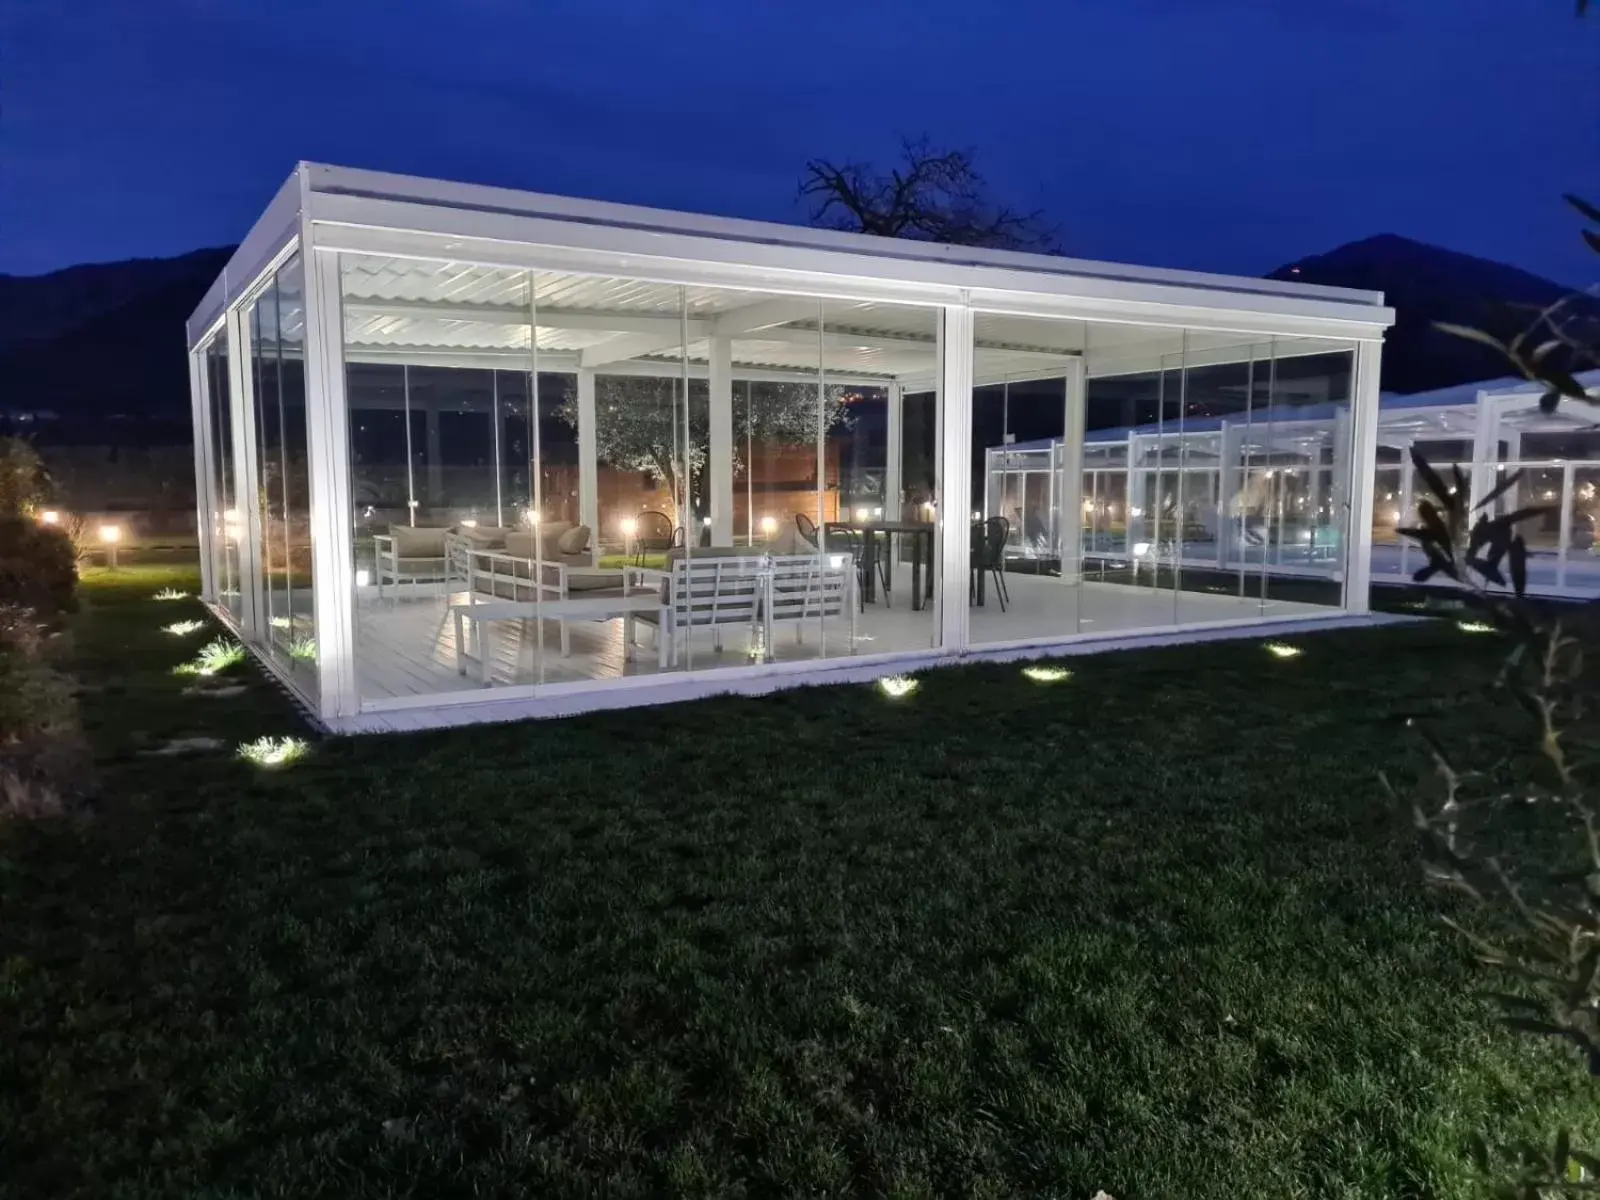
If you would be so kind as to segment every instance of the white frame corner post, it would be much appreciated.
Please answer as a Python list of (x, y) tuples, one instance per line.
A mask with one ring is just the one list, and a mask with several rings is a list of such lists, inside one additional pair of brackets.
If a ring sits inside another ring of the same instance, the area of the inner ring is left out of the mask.
[(1086, 362), (1080, 355), (1070, 363), (1064, 378), (1064, 439), (1060, 483), (1055, 487), (1060, 535), (1058, 541), (1060, 581), (1070, 585), (1081, 582), (1083, 526), (1082, 487), (1086, 423)]
[(201, 581), (201, 598), (204, 603), (214, 605), (219, 599), (214, 579), (212, 514), (218, 509), (213, 496), (215, 472), (211, 457), (213, 439), (210, 421), (209, 369), (207, 344), (203, 339), (199, 346), (189, 351), (191, 399), (196, 495), (196, 533)]
[(1370, 601), (1374, 484), (1379, 416), (1382, 341), (1361, 339), (1356, 345), (1352, 384), (1350, 432), (1354, 443), (1348, 458), (1350, 473), (1347, 508), (1345, 610), (1351, 613), (1364, 614), (1370, 612)]
[(318, 650), (319, 715), (326, 721), (358, 715), (360, 703), (355, 657), (355, 574), (343, 342), (340, 260), (337, 252), (314, 249), (309, 236), (301, 238), (306, 298), (305, 344), (309, 495), (313, 554), (314, 616)]
[(250, 317), (256, 297), (254, 292), (248, 292), (228, 309), (226, 323), (229, 357), (229, 375), (232, 453), (234, 460), (234, 499), (244, 536), (239, 540), (238, 585), (240, 604), (237, 622), (241, 637), (252, 644), (267, 636), (262, 589), (261, 555), (262, 537), (254, 378), (254, 348), (250, 334)]
[(939, 457), (937, 518), (939, 522), (941, 585), (937, 591), (940, 644), (945, 653), (964, 654), (969, 646), (969, 586), (974, 315), (970, 305), (943, 305), (938, 311), (937, 353), (938, 357), (937, 448)]

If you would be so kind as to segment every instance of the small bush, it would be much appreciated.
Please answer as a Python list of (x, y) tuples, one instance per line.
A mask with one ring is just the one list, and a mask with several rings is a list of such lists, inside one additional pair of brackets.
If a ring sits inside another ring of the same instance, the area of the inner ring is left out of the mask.
[(182, 675), (194, 675), (208, 677), (222, 673), (245, 661), (246, 653), (243, 647), (238, 643), (226, 638), (217, 638), (202, 648), (194, 659), (175, 668), (174, 673)]
[(27, 516), (0, 516), (0, 604), (31, 609), (46, 621), (63, 612), (70, 612), (76, 609), (77, 553), (69, 535), (57, 528), (43, 525)]
[(70, 810), (87, 793), (91, 777), (91, 753), (80, 728), (71, 680), (53, 670), (45, 659), (45, 634), (37, 618), (25, 608), (0, 605), (0, 818), (57, 815)]

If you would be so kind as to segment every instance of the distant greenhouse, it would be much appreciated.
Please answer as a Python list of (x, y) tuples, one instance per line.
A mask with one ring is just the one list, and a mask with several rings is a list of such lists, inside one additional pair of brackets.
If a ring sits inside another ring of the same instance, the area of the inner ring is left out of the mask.
[[(1349, 502), (1340, 484), (1347, 476), (1340, 449), (1348, 444), (1348, 355), (1301, 358), (1293, 372), (1257, 370), (1249, 363), (1090, 381), (1089, 398), (1155, 413), (1153, 421), (1085, 431), (1081, 467), (1080, 555), (1085, 579), (1137, 570), (1203, 573), (1262, 592), (1290, 580), (1340, 582), (1345, 558), (1340, 536)], [(1600, 594), (1600, 568), (1595, 532), (1600, 510), (1600, 419), (1572, 403), (1546, 415), (1538, 407), (1539, 389), (1517, 379), (1502, 379), (1419, 394), (1381, 396), (1373, 480), (1371, 573), (1374, 582), (1403, 582), (1422, 562), (1398, 531), (1414, 508), (1416, 489), (1408, 449), (1415, 444), (1433, 461), (1460, 463), (1477, 499), (1509, 471), (1522, 470), (1523, 478), (1492, 503), (1493, 511), (1547, 505), (1549, 513), (1522, 526), (1530, 547), (1530, 590), (1555, 597)], [(988, 448), (982, 488), (984, 516), (1006, 516), (1013, 534), (1006, 554), (1014, 569), (1059, 571), (1062, 545), (1072, 543), (1057, 498), (1068, 449), (1062, 439), (1050, 438)], [(1600, 390), (1600, 371), (1583, 377), (1584, 386)]]

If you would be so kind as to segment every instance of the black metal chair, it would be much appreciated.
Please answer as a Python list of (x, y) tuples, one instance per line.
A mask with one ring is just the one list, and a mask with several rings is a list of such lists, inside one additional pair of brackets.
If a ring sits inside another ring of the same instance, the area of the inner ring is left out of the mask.
[(644, 511), (636, 519), (635, 546), (635, 565), (642, 565), (646, 554), (663, 554), (675, 547), (681, 534), (681, 528), (675, 529), (671, 521), (665, 514), (655, 511)]
[(996, 516), (982, 522), (976, 522), (971, 525), (969, 598), (981, 603), (983, 589), (983, 573), (987, 571), (993, 578), (996, 595), (1004, 613), (1009, 597), (1004, 576), (1004, 554), (1010, 531), (1010, 522), (1004, 517)]
[(819, 548), (820, 544), (817, 527), (814, 521), (804, 513), (796, 513), (794, 519), (799, 536), (813, 548)]

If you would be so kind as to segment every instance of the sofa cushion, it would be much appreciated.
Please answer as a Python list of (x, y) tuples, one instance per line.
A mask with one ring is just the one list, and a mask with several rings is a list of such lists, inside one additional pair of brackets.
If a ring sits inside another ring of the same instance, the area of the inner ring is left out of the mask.
[(493, 549), (503, 546), (506, 537), (511, 531), (501, 527), (473, 526), (457, 526), (453, 531), (478, 549)]
[(532, 560), (535, 556), (537, 536), (534, 532), (519, 530), (506, 533), (502, 548), (506, 554), (518, 558)]
[(564, 556), (581, 554), (587, 551), (590, 537), (590, 528), (586, 525), (574, 525), (561, 534), (556, 544), (557, 551)]
[(597, 569), (570, 570), (567, 576), (567, 587), (569, 595), (611, 592), (622, 594), (623, 572), (619, 570)]
[(403, 526), (395, 526), (389, 531), (394, 543), (396, 557), (404, 559), (443, 558), (445, 551), (445, 538), (449, 531), (444, 528), (430, 528)]

